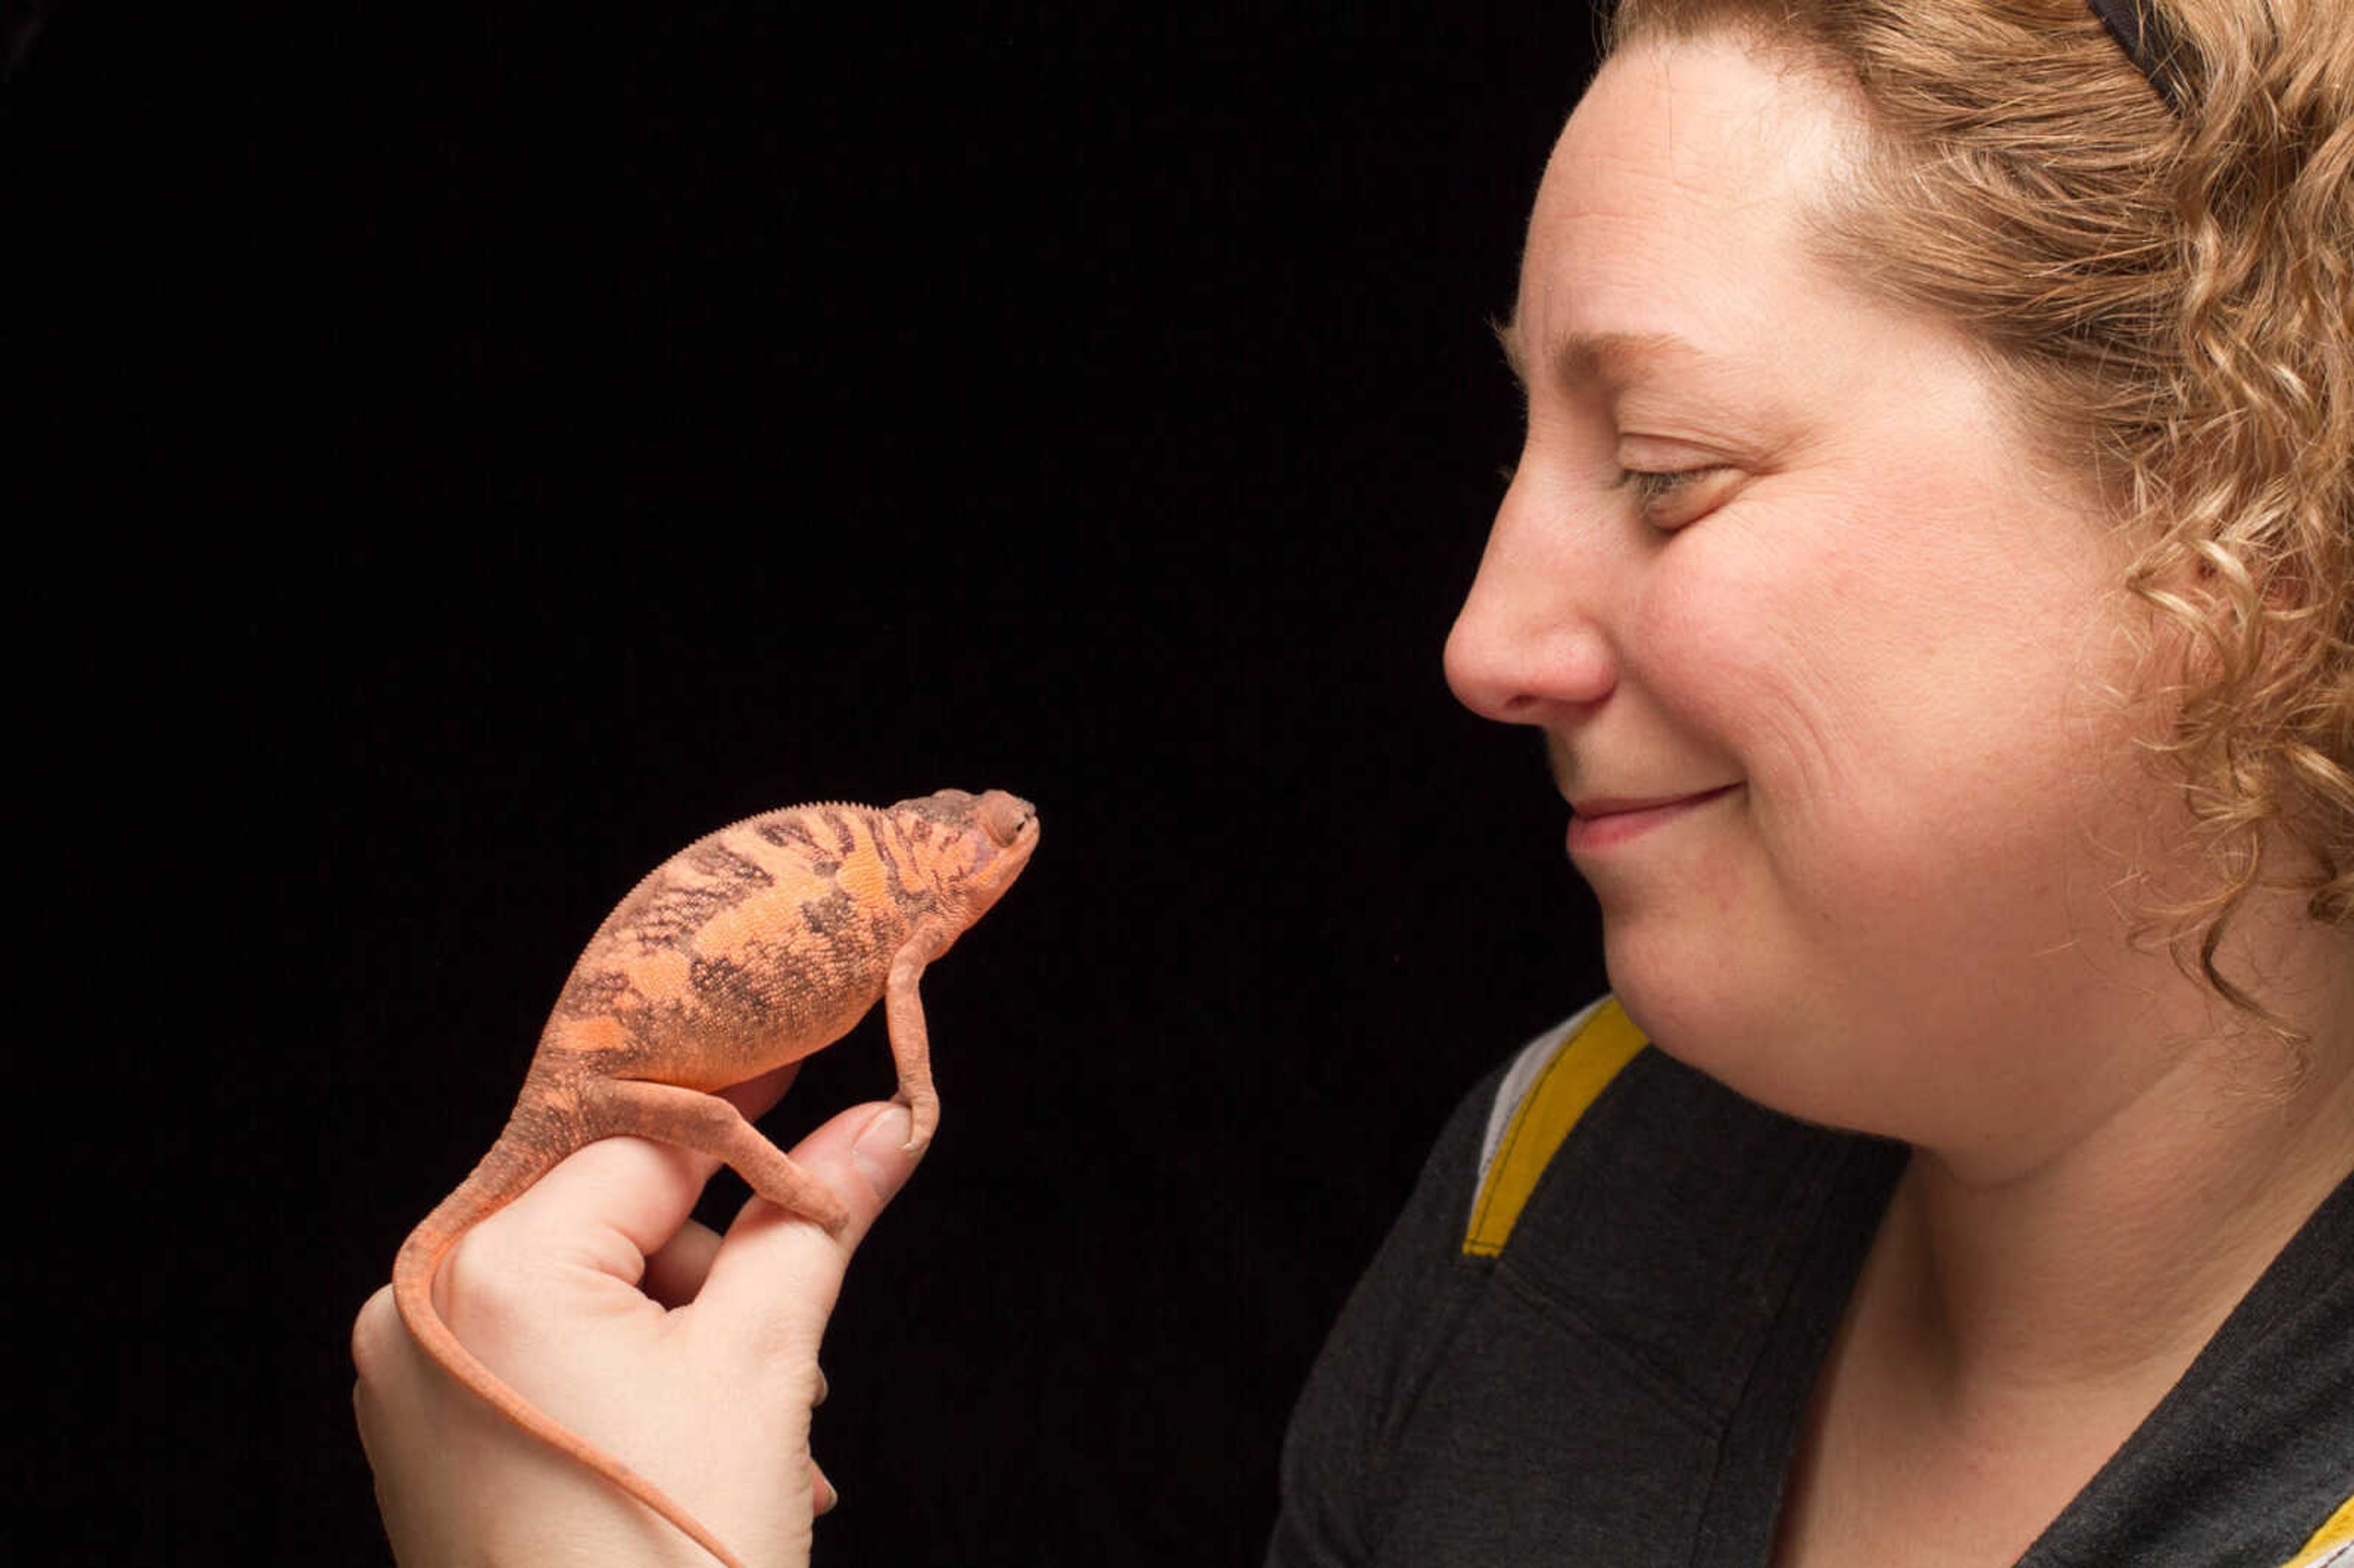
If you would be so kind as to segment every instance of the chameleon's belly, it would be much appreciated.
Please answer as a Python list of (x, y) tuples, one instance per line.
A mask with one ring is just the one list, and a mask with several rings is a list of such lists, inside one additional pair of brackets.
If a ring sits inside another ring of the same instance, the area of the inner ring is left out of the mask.
[[(726, 1086), (810, 1054), (845, 1034), (880, 997), (903, 933), (894, 921), (844, 895), (832, 879), (813, 874), (777, 875), (724, 891), (706, 886), (641, 889), (638, 919), (626, 904), (577, 964), (548, 1025), (548, 1043), (595, 1057), (598, 1071), (613, 1075), (642, 1075), (702, 1090)], [(644, 895), (696, 901), (695, 919), (644, 919)]]

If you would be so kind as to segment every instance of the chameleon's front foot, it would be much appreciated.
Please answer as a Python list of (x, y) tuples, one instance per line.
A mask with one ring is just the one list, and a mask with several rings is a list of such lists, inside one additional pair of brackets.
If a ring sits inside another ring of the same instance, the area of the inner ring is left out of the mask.
[(918, 1089), (902, 1088), (894, 1097), (894, 1102), (908, 1109), (910, 1119), (909, 1136), (902, 1146), (903, 1151), (913, 1153), (920, 1151), (928, 1146), (937, 1128), (939, 1115), (938, 1096), (927, 1086)]

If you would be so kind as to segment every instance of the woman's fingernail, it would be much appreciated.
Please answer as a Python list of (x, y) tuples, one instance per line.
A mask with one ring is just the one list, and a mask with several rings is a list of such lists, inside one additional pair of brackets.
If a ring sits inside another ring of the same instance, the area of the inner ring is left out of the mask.
[(886, 1197), (894, 1194), (913, 1169), (913, 1161), (902, 1150), (912, 1131), (912, 1120), (906, 1107), (893, 1103), (878, 1113), (854, 1139), (852, 1154), (862, 1174), (877, 1192)]

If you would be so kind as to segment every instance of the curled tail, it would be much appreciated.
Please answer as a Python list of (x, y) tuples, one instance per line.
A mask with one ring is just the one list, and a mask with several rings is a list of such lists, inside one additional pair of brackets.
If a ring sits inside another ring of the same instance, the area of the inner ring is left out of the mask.
[(620, 1459), (578, 1436), (526, 1401), (461, 1343), (440, 1318), (432, 1298), (432, 1284), (448, 1255), (469, 1230), (509, 1203), (569, 1151), (502, 1136), (478, 1166), (407, 1238), (397, 1255), (393, 1278), (396, 1306), (410, 1334), (438, 1364), (524, 1431), (601, 1474), (687, 1535), (728, 1568), (747, 1566), (677, 1501)]

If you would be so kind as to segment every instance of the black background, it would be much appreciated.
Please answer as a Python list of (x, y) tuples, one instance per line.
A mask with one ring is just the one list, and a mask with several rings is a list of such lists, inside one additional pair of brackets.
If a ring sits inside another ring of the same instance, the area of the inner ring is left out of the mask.
[[(1309, 1361), (1455, 1100), (1505, 1052), (1603, 987), (1596, 942), (1534, 743), (1455, 706), (1438, 657), (1517, 440), (1518, 405), (1486, 325), (1510, 305), (1525, 207), (1591, 53), (1583, 5), (875, 9), (700, 4), (599, 8), (493, 4), (182, 15), (167, 28), (67, 4), (1, 92), (17, 671), (34, 952), (20, 967), (26, 1393), (10, 1471), (71, 1563), (387, 1563), (348, 1409), (347, 1326), (404, 1235), (494, 1136), (555, 990), (594, 923), (643, 870), (709, 827), (779, 803), (1003, 786), (1039, 804), (1044, 842), (1023, 883), (926, 980), (945, 1122), (924, 1169), (859, 1255), (830, 1340), (817, 1449), (847, 1499), (820, 1528), (821, 1563), (1253, 1562), (1266, 1539), (1280, 1430)], [(767, 1126), (780, 1141), (893, 1082), (877, 1021), (815, 1060)]]

